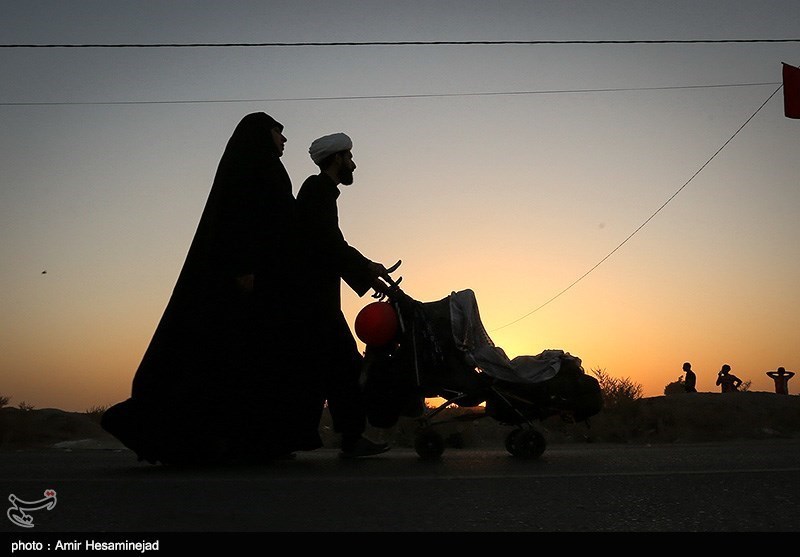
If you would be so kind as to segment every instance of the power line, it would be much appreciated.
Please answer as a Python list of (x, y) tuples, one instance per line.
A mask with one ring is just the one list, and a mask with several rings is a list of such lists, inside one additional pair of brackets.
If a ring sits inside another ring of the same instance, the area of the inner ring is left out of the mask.
[(652, 214), (648, 218), (609, 253), (582, 275), (561, 291), (539, 306), (520, 317), (502, 326), (496, 328), (488, 332), (493, 332), (504, 328), (514, 324), (526, 318), (546, 306), (565, 293), (591, 273), (607, 260), (643, 228), (659, 213), (711, 162), (742, 130), (777, 93), (784, 86), (781, 84), (759, 107), (709, 159), (674, 193)]
[(0, 48), (220, 48), (239, 47), (243, 48), (260, 47), (320, 47), (343, 46), (452, 46), (475, 45), (592, 45), (615, 44), (717, 44), (740, 43), (779, 43), (800, 42), (800, 38), (784, 38), (780, 39), (715, 39), (663, 40), (511, 40), (489, 41), (363, 41), (341, 42), (293, 42), (222, 43), (116, 43), (60, 44), (0, 44)]
[[(773, 85), (780, 85), (737, 130), (685, 183), (636, 229), (609, 253), (582, 275), (561, 291), (539, 306), (522, 316), (490, 332), (508, 327), (526, 318), (546, 306), (565, 293), (591, 273), (614, 254), (658, 214), (724, 149), (782, 87), (782, 83), (774, 82), (753, 83), (676, 86), (590, 89), (488, 92), (425, 94), (318, 97), (307, 97), (256, 99), (190, 100), (150, 101), (98, 101), (54, 102), (0, 102), (0, 106), (47, 106), (70, 105), (138, 105), (171, 104), (238, 103), (261, 102), (348, 100), (455, 97), (583, 93), (643, 91), (741, 87)], [(610, 41), (613, 42), (779, 42), (800, 41), (800, 39), (777, 39), (775, 40), (698, 41)], [(195, 45), (198, 46), (282, 46), (278, 43), (255, 45)], [(34, 45), (39, 46), (108, 46), (106, 45)], [(322, 46), (340, 43), (308, 43), (308, 45)], [(293, 43), (286, 46), (303, 46), (303, 43)], [(12, 47), (16, 45), (0, 45), (0, 48)], [(351, 43), (355, 44), (381, 44), (379, 43)], [(387, 43), (391, 44), (417, 44), (415, 43)], [(573, 43), (573, 41), (560, 41), (560, 43)], [(434, 44), (456, 44), (454, 43), (430, 43)], [(136, 45), (116, 45), (120, 46), (138, 46)], [(157, 45), (137, 45), (141, 46), (159, 46)], [(172, 45), (176, 46), (192, 46), (190, 45)]]
[(451, 93), (378, 95), (319, 97), (294, 97), (250, 99), (215, 99), (132, 101), (69, 101), (37, 102), (33, 101), (19, 102), (0, 102), (0, 106), (50, 106), (73, 105), (156, 105), (232, 103), (307, 101), (362, 100), (439, 98), (448, 97), (503, 96), (549, 94), (600, 93), (609, 92), (644, 91), (722, 88), (761, 86), (778, 84), (778, 82), (722, 84), (676, 86), (618, 88), (546, 90)]

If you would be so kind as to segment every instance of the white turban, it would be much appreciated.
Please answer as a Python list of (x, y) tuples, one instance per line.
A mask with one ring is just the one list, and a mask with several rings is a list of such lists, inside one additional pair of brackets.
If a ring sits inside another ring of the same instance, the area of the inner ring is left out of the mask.
[(335, 153), (352, 149), (352, 141), (350, 137), (343, 133), (335, 133), (318, 138), (313, 141), (309, 149), (309, 153), (314, 163), (318, 165), (324, 159), (328, 156)]

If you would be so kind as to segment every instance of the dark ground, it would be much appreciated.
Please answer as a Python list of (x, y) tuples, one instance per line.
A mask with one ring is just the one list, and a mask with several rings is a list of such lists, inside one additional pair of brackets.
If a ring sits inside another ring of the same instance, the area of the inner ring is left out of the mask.
[[(538, 424), (550, 444), (597, 442), (633, 444), (687, 443), (740, 440), (796, 438), (800, 436), (800, 396), (758, 392), (738, 392), (734, 393), (695, 393), (645, 398), (604, 411), (590, 419), (589, 423), (569, 424), (555, 417)], [(26, 411), (15, 408), (1, 408), (0, 413), (0, 451), (36, 448), (121, 448), (121, 444), (99, 427), (99, 415), (48, 409)], [(450, 445), (465, 448), (503, 447), (503, 440), (511, 428), (488, 418), (474, 421), (455, 421), (437, 426)], [(412, 447), (417, 426), (416, 421), (405, 419), (399, 424), (392, 440), (395, 446)], [(336, 447), (336, 436), (331, 432), (327, 414), (323, 419), (321, 430), (326, 447)], [(469, 413), (472, 409), (455, 409), (442, 414), (446, 418)]]
[[(800, 439), (683, 444), (631, 445), (598, 443), (551, 445), (538, 461), (516, 459), (501, 449), (447, 449), (439, 461), (421, 461), (412, 449), (396, 448), (380, 456), (357, 461), (341, 460), (333, 448), (299, 454), (295, 460), (256, 465), (180, 469), (137, 463), (131, 452), (112, 450), (26, 450), (6, 453), (0, 463), (0, 492), (30, 501), (41, 496), (47, 488), (57, 492), (57, 505), (50, 510), (30, 511), (36, 525), (28, 534), (59, 533), (65, 540), (74, 533), (125, 533), (129, 535), (178, 533), (379, 532), (515, 532), (519, 533), (612, 532), (775, 532), (800, 533)], [(3, 517), (0, 529), (18, 536), (27, 533)]]
[(409, 447), (414, 429), (411, 421), (400, 424), (390, 453), (358, 461), (341, 460), (330, 432), (322, 427), (329, 447), (298, 455), (295, 460), (226, 467), (174, 468), (138, 463), (133, 454), (105, 435), (89, 416), (56, 410), (22, 411), (13, 408), (0, 411), (3, 444), (0, 450), (0, 495), (32, 501), (51, 489), (58, 493), (56, 507), (29, 512), (36, 525), (28, 530), (0, 517), (0, 531), (7, 546), (14, 540), (50, 542), (106, 536), (109, 540), (161, 539), (161, 554), (194, 543), (223, 552), (242, 542), (266, 543), (265, 534), (350, 532), (415, 533), (454, 532), (563, 533), (800, 533), (800, 397), (748, 392), (727, 394), (703, 393), (643, 399), (628, 407), (604, 412), (592, 419), (591, 427), (550, 420), (541, 425), (549, 444), (539, 460), (515, 459), (504, 450), (504, 436), (511, 429), (487, 419), (441, 425), (449, 445), (439, 461), (424, 461)]

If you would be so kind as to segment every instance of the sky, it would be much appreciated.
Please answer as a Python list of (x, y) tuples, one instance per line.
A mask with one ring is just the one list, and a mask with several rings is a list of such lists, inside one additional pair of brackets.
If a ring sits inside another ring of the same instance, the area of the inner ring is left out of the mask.
[[(355, 181), (339, 198), (340, 225), (348, 241), (369, 258), (389, 265), (400, 259), (403, 291), (419, 301), (436, 301), (459, 289), (473, 289), (489, 336), (512, 357), (558, 348), (581, 358), (585, 368), (641, 384), (644, 396), (660, 396), (691, 361), (701, 391), (717, 391), (715, 376), (725, 362), (755, 391), (774, 391), (766, 370), (800, 368), (800, 217), (800, 121), (783, 117), (781, 62), (800, 66), (800, 42), (747, 42), (602, 44), (597, 41), (663, 41), (799, 39), (800, 3), (793, 0), (614, 1), (174, 1), (166, 2), (1, 0), (0, 44), (133, 44), (354, 42), (591, 41), (587, 44), (394, 45), (153, 48), (0, 48), (0, 394), (36, 407), (81, 411), (127, 399), (132, 378), (172, 291), (202, 211), (224, 146), (238, 121), (247, 113), (263, 110), (284, 124), (288, 141), (283, 159), (296, 190), (316, 170), (307, 148), (316, 137), (342, 130), (354, 139)], [(360, 298), (344, 287), (343, 308), (350, 324), (371, 297)]]

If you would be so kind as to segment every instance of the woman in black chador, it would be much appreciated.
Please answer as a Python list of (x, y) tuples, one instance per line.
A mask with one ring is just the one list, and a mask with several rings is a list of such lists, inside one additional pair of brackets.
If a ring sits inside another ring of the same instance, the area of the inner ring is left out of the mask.
[(298, 337), (299, 315), (289, 306), (297, 267), (293, 240), (294, 200), (291, 181), (280, 159), (286, 141), (282, 125), (263, 112), (247, 114), (236, 127), (223, 153), (203, 214), (170, 299), (133, 380), (131, 398), (110, 408), (103, 416), (103, 427), (136, 452), (141, 461), (172, 463), (274, 457), (321, 447), (318, 431), (291, 426), (290, 409), (301, 397), (298, 373), (294, 373), (293, 345)]

